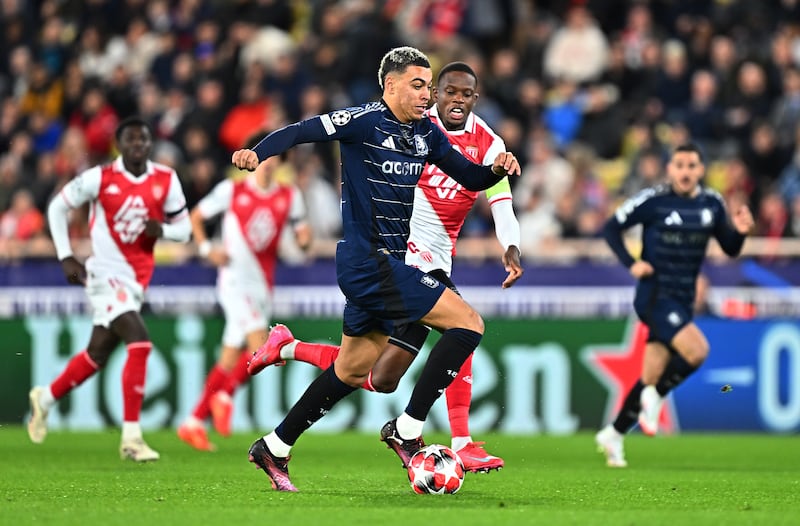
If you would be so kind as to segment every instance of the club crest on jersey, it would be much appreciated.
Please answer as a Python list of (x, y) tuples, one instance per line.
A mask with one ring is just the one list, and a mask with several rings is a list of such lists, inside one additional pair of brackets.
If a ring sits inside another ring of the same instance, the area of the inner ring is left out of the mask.
[(702, 226), (710, 226), (713, 222), (713, 214), (709, 208), (702, 209), (700, 217)]
[(343, 110), (339, 110), (331, 113), (331, 121), (337, 126), (342, 126), (348, 123), (351, 119), (351, 115), (349, 111)]
[(435, 288), (439, 286), (439, 281), (427, 274), (426, 274), (421, 278), (420, 282), (424, 285), (430, 288)]
[(427, 156), (428, 152), (429, 152), (427, 144), (423, 136), (418, 135), (414, 135), (414, 143), (417, 155), (422, 156)]
[(164, 193), (164, 188), (160, 185), (153, 185), (152, 189), (152, 193), (153, 197), (157, 200), (159, 200), (163, 197)]

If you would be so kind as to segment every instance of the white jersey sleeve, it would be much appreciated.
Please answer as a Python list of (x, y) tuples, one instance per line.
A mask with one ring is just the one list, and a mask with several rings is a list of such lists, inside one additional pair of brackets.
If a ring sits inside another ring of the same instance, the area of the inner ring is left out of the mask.
[(96, 166), (79, 174), (65, 185), (59, 194), (64, 200), (70, 208), (77, 208), (87, 202), (95, 200), (98, 197), (101, 183), (102, 172), (100, 166)]
[(101, 180), (101, 170), (99, 166), (83, 172), (67, 183), (58, 194), (51, 201), (47, 210), (47, 215), (49, 227), (58, 259), (62, 260), (73, 255), (68, 229), (68, 221), (69, 209), (78, 207), (98, 197)]
[(164, 203), (164, 211), (167, 217), (172, 221), (178, 220), (181, 216), (189, 214), (186, 208), (186, 200), (179, 177), (174, 170), (171, 175), (171, 180), (167, 197)]
[(492, 135), (493, 139), (491, 144), (484, 155), (482, 165), (492, 165), (497, 155), (506, 151), (506, 147), (503, 139), (490, 130), (487, 125), (485, 129)]
[(197, 207), (201, 215), (205, 220), (216, 216), (228, 210), (230, 207), (233, 194), (233, 181), (230, 179), (225, 179), (219, 183), (204, 197), (198, 202)]

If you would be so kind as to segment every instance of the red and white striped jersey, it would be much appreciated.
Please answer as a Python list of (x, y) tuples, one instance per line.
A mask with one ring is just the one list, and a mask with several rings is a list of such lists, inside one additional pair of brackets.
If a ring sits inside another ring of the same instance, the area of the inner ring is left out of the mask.
[[(450, 274), (452, 267), (452, 259), (455, 254), (455, 243), (467, 215), (478, 197), (479, 192), (467, 190), (433, 164), (427, 164), (415, 190), (413, 213), (410, 222), (410, 232), (407, 246), (406, 263), (426, 271), (441, 269)], [(497, 155), (505, 151), (504, 141), (477, 115), (470, 113), (462, 130), (451, 131), (444, 128), (435, 105), (428, 110), (429, 118), (444, 131), (453, 147), (473, 162), (484, 165), (492, 164)], [(486, 191), (490, 204), (511, 198), (510, 187), (506, 177), (501, 182)]]
[(60, 194), (71, 208), (76, 208), (87, 202), (91, 203), (89, 222), (92, 254), (86, 261), (86, 270), (99, 278), (116, 277), (137, 281), (145, 289), (149, 284), (154, 266), (153, 250), (156, 240), (143, 234), (146, 221), (153, 218), (163, 223), (168, 216), (172, 221), (187, 213), (186, 202), (178, 176), (172, 168), (148, 161), (145, 174), (137, 177), (126, 170), (120, 156), (110, 164), (96, 166), (81, 173), (63, 187)]
[(281, 233), (287, 223), (300, 221), (305, 218), (305, 206), (300, 192), (295, 186), (273, 184), (265, 190), (256, 185), (252, 174), (240, 181), (226, 180), (219, 183), (197, 204), (202, 217), (208, 219), (223, 212), (222, 241), (229, 260), (229, 264), (219, 269), (219, 280), (249, 287), (259, 287), (263, 290), (272, 289)]

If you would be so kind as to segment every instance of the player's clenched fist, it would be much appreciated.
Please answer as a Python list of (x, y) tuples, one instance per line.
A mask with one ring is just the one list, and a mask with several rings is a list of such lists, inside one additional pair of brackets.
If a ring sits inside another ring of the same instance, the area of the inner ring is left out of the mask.
[(517, 159), (511, 152), (504, 152), (499, 154), (498, 154), (493, 163), (492, 170), (495, 174), (502, 175), (520, 175), (520, 167)]
[(232, 164), (241, 169), (245, 169), (249, 171), (254, 171), (257, 167), (259, 163), (258, 157), (254, 150), (247, 149), (242, 149), (234, 152), (232, 156)]

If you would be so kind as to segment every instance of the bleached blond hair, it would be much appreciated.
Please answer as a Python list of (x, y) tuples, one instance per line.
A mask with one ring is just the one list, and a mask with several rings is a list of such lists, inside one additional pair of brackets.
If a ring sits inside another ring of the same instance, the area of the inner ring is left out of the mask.
[(390, 73), (395, 72), (403, 73), (408, 66), (417, 66), (431, 68), (429, 60), (425, 54), (416, 48), (409, 46), (403, 46), (392, 49), (386, 53), (382, 59), (378, 72), (378, 80), (380, 88), (383, 89), (386, 76)]

